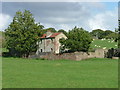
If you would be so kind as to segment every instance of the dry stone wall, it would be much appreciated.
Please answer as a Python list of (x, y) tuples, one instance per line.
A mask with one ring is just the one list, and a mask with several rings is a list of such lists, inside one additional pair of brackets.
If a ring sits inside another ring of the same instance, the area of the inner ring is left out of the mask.
[(95, 52), (87, 52), (89, 53), (84, 52), (80, 52), (68, 53), (58, 54), (50, 53), (46, 53), (42, 54), (42, 52), (39, 56), (39, 58), (44, 58), (50, 60), (59, 60), (63, 59), (70, 60), (74, 60), (78, 61), (87, 59), (92, 58), (104, 58), (105, 56), (105, 52), (106, 54), (107, 50), (102, 49), (99, 49), (95, 50)]

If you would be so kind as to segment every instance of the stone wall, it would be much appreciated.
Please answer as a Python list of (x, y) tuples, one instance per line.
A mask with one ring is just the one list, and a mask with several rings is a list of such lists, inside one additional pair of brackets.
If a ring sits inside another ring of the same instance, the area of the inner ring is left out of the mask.
[(62, 59), (71, 60), (76, 60), (76, 58), (75, 53), (70, 53), (58, 54), (50, 53), (45, 54), (47, 55), (41, 55), (40, 58), (44, 58), (50, 60), (58, 60)]
[(109, 51), (106, 49), (97, 49), (96, 48), (95, 53), (96, 58), (105, 58), (106, 57), (106, 53)]
[(37, 56), (40, 58), (44, 58), (50, 60), (56, 60), (63, 59), (70, 60), (74, 60), (78, 61), (87, 59), (92, 58), (104, 58), (105, 57), (105, 53), (108, 51), (103, 49), (98, 49), (96, 50), (94, 51), (96, 52), (87, 52), (89, 53), (84, 52), (80, 52), (68, 53), (58, 54), (50, 53), (46, 53), (42, 54), (42, 53), (39, 55)]

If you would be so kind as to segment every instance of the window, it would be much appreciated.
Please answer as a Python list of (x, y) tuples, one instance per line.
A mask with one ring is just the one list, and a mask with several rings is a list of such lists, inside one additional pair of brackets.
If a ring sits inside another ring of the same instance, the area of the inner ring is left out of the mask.
[(40, 41), (41, 43), (42, 45), (42, 40)]
[(53, 48), (51, 48), (51, 51), (53, 51)]
[(51, 39), (51, 40), (53, 44), (53, 39)]
[(44, 52), (42, 50), (41, 48), (41, 52)]

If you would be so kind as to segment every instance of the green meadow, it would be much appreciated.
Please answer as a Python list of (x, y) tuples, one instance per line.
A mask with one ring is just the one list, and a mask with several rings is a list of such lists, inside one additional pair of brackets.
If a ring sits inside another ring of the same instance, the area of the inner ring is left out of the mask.
[[(30, 59), (16, 58), (8, 57), (3, 57), (2, 60), (2, 83), (2, 87), (5, 88), (117, 88), (118, 86), (118, 60), (110, 59), (105, 59), (107, 58), (102, 59), (96, 58), (80, 61), (64, 60), (50, 60)], [(115, 42), (111, 42), (114, 40), (94, 40), (91, 45), (92, 48), (105, 48), (103, 47), (110, 48), (117, 48), (117, 43)], [(0, 49), (0, 51), (7, 52), (8, 50), (4, 48), (2, 49)]]
[(2, 84), (3, 88), (117, 88), (118, 86), (118, 60), (108, 59), (101, 59), (95, 58), (87, 60), (80, 61), (62, 60), (53, 60), (55, 61), (45, 60), (28, 59), (16, 58), (7, 58), (3, 57), (2, 60), (2, 71), (3, 69), (2, 76), (3, 74), (2, 80)]
[(106, 49), (114, 48), (118, 48), (117, 44), (118, 46), (118, 44), (119, 43), (115, 42), (111, 39), (108, 40), (108, 39), (104, 40), (93, 40), (93, 42), (91, 44), (91, 48), (105, 48), (106, 46)]

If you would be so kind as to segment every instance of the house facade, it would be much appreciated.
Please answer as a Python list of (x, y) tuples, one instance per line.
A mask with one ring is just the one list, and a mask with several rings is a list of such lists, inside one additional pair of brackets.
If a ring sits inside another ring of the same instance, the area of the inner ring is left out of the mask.
[(61, 53), (60, 52), (60, 47), (61, 45), (59, 41), (62, 37), (63, 38), (67, 39), (67, 38), (62, 32), (52, 33), (51, 31), (47, 31), (46, 33), (41, 36), (43, 37), (41, 37), (39, 42), (37, 43), (38, 45), (38, 49), (36, 53), (37, 55), (43, 52), (49, 52), (57, 54)]

